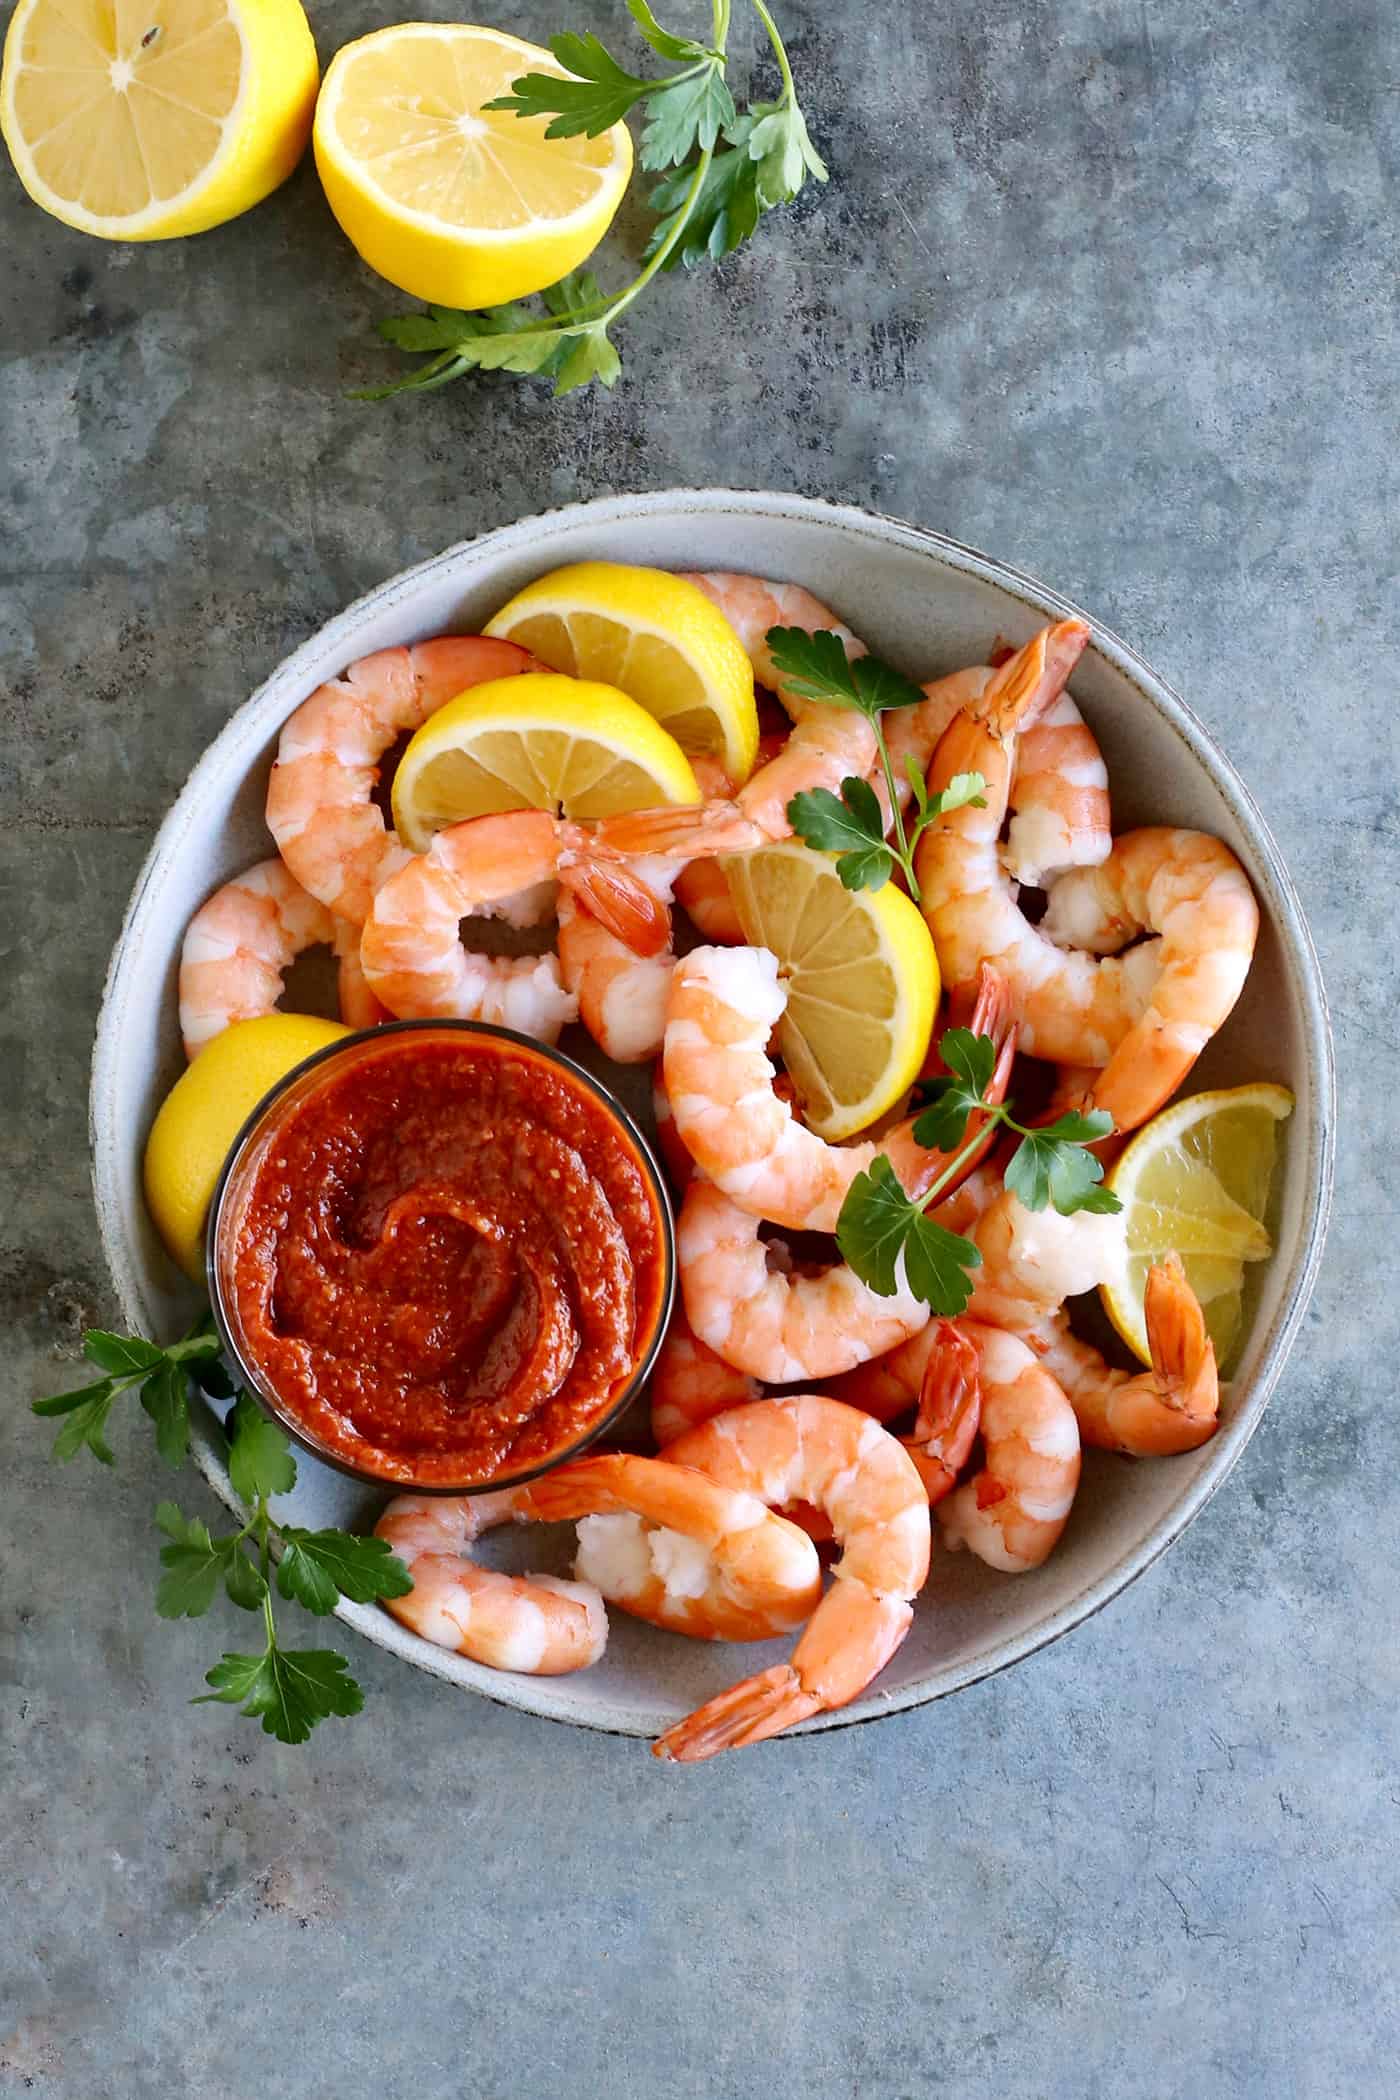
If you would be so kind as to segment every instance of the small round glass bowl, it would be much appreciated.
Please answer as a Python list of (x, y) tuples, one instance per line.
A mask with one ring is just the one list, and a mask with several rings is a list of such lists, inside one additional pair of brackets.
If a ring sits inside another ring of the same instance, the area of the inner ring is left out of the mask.
[[(569, 1057), (512, 1030), (476, 1021), (393, 1022), (330, 1044), (300, 1063), (260, 1101), (235, 1139), (214, 1192), (206, 1230), (206, 1263), (210, 1298), (218, 1331), (233, 1370), (296, 1444), (345, 1475), (391, 1491), (450, 1494), (492, 1491), (524, 1483), (582, 1451), (624, 1414), (648, 1378), (666, 1330), (675, 1291), (675, 1224), (668, 1191), (650, 1144), (632, 1116), (594, 1075)], [(488, 1476), (416, 1481), (405, 1472), (386, 1473), (352, 1461), (328, 1446), (278, 1393), (245, 1332), (233, 1283), (233, 1268), (240, 1232), (262, 1163), (293, 1115), (333, 1079), (340, 1080), (357, 1061), (370, 1062), (401, 1045), (460, 1033), (509, 1045), (526, 1058), (544, 1063), (601, 1107), (615, 1137), (639, 1167), (653, 1201), (659, 1227), (661, 1275), (655, 1314), (640, 1342), (632, 1371), (602, 1410), (575, 1438), (535, 1462)]]

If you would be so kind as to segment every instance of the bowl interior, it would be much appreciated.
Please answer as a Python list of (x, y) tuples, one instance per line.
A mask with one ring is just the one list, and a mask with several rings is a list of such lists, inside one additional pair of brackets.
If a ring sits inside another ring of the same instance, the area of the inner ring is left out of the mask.
[[(91, 1114), (95, 1185), (104, 1242), (124, 1313), (133, 1327), (166, 1338), (192, 1317), (193, 1293), (161, 1249), (140, 1197), (141, 1150), (157, 1105), (183, 1065), (176, 1025), (175, 982), (183, 930), (196, 905), (225, 878), (272, 851), (262, 814), (267, 774), (283, 719), (315, 686), (367, 651), (453, 629), (472, 632), (525, 581), (563, 562), (598, 558), (690, 568), (734, 568), (801, 581), (887, 659), (921, 679), (981, 658), (997, 634), (1018, 644), (1046, 619), (1076, 610), (1047, 590), (956, 544), (897, 522), (792, 496), (684, 491), (612, 498), (529, 520), (455, 548), (392, 581), (341, 615), (287, 660), (237, 714), (197, 766), (161, 831), (139, 880), (114, 954), (95, 1047)], [(1192, 1089), (1268, 1078), (1292, 1088), (1298, 1105), (1282, 1141), (1273, 1261), (1261, 1266), (1219, 1435), (1190, 1457), (1136, 1464), (1091, 1452), (1069, 1526), (1051, 1561), (1030, 1576), (1005, 1577), (963, 1556), (938, 1555), (911, 1634), (874, 1689), (848, 1709), (806, 1725), (839, 1725), (933, 1698), (1017, 1659), (1101, 1605), (1172, 1541), (1227, 1472), (1255, 1427), (1303, 1310), (1320, 1250), (1330, 1189), (1332, 1068), (1324, 1001), (1315, 957), (1291, 885), (1248, 793), (1180, 701), (1123, 645), (1097, 627), (1071, 688), (1104, 748), (1117, 829), (1147, 821), (1189, 824), (1224, 837), (1248, 869), (1261, 903), (1261, 936), (1244, 998), (1192, 1077)], [(373, 1607), (342, 1606), (342, 1617), (421, 1667), (525, 1709), (605, 1729), (654, 1734), (724, 1685), (781, 1657), (781, 1643), (734, 1649), (664, 1635), (614, 1612), (606, 1657), (580, 1676), (541, 1680), (491, 1672), (420, 1641)], [(303, 1525), (364, 1523), (382, 1497), (304, 1454), (288, 1508)], [(482, 1545), (502, 1565), (564, 1569), (572, 1533), (511, 1531)], [(233, 1498), (209, 1422), (197, 1432), (198, 1461), (219, 1494)], [(635, 1111), (648, 1090), (636, 1072), (621, 1091)]]

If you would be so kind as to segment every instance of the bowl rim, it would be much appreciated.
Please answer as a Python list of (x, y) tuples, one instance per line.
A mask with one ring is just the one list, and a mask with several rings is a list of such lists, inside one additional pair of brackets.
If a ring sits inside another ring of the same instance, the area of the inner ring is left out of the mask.
[[(1129, 643), (1039, 579), (931, 527), (878, 510), (787, 491), (675, 487), (613, 494), (549, 508), (472, 535), (387, 578), (314, 630), (262, 680), (197, 759), (156, 833), (132, 890), (110, 958), (96, 1025), (89, 1102), (91, 1173), (103, 1250), (123, 1316), (138, 1331), (153, 1323), (137, 1263), (121, 1230), (121, 1153), (131, 1141), (103, 1123), (103, 1100), (115, 1081), (118, 979), (124, 949), (164, 861), (182, 837), (196, 791), (205, 778), (218, 778), (269, 702), (308, 689), (332, 643), (353, 661), (355, 633), (439, 571), (456, 569), (467, 558), (539, 542), (544, 563), (552, 535), (582, 525), (627, 524), (655, 515), (742, 516), (809, 523), (835, 533), (904, 547), (1002, 590), (1045, 617), (1083, 619), (1090, 628), (1090, 647), (1118, 670), (1167, 722), (1230, 808), (1268, 880), (1277, 931), (1295, 969), (1314, 1100), (1303, 1143), (1306, 1182), (1304, 1218), (1286, 1282), (1287, 1292), (1247, 1399), (1208, 1447), (1212, 1455), (1180, 1498), (1140, 1539), (1054, 1611), (1019, 1633), (1000, 1635), (980, 1654), (917, 1683), (886, 1691), (876, 1683), (854, 1707), (813, 1716), (790, 1735), (858, 1725), (932, 1702), (1009, 1668), (1094, 1616), (1168, 1551), (1228, 1477), (1261, 1420), (1306, 1312), (1321, 1261), (1333, 1194), (1336, 1104), (1335, 1061), (1325, 987), (1315, 946), (1293, 882), (1258, 804), (1231, 762), (1181, 696)], [(431, 1674), (541, 1717), (623, 1736), (655, 1733), (655, 1712), (627, 1708), (616, 1687), (610, 1690), (612, 1714), (574, 1711), (567, 1678), (507, 1679), (421, 1641), (379, 1609), (341, 1600), (336, 1615), (371, 1640)], [(192, 1433), (191, 1455), (214, 1492), (231, 1508), (239, 1508), (219, 1446), (201, 1425)], [(266, 745), (268, 731), (258, 722), (255, 749)]]
[[(230, 1365), (264, 1411), (303, 1452), (360, 1484), (395, 1494), (454, 1496), (488, 1494), (521, 1486), (582, 1453), (623, 1417), (651, 1373), (663, 1344), (676, 1294), (677, 1264), (674, 1206), (655, 1150), (628, 1109), (597, 1075), (561, 1050), (501, 1024), (453, 1017), (431, 1017), (415, 1020), (392, 1020), (338, 1038), (309, 1053), (271, 1085), (242, 1122), (225, 1158), (210, 1201), (205, 1231), (205, 1278), (217, 1334)], [(237, 1169), (289, 1091), (315, 1070), (401, 1035), (460, 1036), (506, 1043), (566, 1073), (572, 1082), (594, 1098), (635, 1151), (652, 1194), (660, 1224), (662, 1284), (657, 1316), (642, 1351), (613, 1401), (573, 1441), (540, 1462), (483, 1479), (452, 1482), (397, 1480), (353, 1463), (323, 1445), (282, 1399), (272, 1382), (238, 1345), (218, 1257), (225, 1202)]]

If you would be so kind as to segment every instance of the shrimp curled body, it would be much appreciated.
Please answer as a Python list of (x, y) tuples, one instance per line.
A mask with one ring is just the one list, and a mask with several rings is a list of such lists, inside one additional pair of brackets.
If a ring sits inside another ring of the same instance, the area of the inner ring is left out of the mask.
[(818, 1713), (846, 1706), (883, 1670), (906, 1636), (929, 1567), (930, 1531), (927, 1500), (914, 1465), (898, 1442), (870, 1418), (821, 1395), (803, 1394), (732, 1409), (677, 1442), (665, 1460), (697, 1467), (728, 1489), (754, 1494), (772, 1506), (807, 1502), (828, 1516), (841, 1555), (830, 1587), (817, 1606), (790, 1660), (718, 1695), (671, 1729), (653, 1746), (656, 1755), (681, 1761), (699, 1761), (723, 1750), (762, 1741)]

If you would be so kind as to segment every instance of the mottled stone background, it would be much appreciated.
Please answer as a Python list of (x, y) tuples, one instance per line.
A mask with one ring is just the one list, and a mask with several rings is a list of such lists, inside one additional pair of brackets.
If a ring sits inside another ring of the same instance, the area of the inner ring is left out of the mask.
[[(353, 262), (309, 170), (243, 222), (173, 247), (105, 248), (42, 218), (2, 171), (0, 490), (5, 1140), (0, 1239), (8, 1333), (3, 1441), (0, 2088), (78, 2100), (372, 2093), (386, 2100), (533, 2100), (534, 2094), (1045, 2097), (1390, 2096), (1397, 2091), (1397, 1488), (1394, 1104), (1400, 1073), (1392, 883), (1396, 849), (1397, 143), (1400, 37), (1381, 0), (824, 0), (780, 0), (831, 184), (724, 268), (667, 285), (625, 328), (626, 384), (556, 406), (533, 386), (486, 381), (383, 410), (350, 405), (341, 390), (386, 368), (370, 322), (399, 301)], [(151, 833), (207, 740), (281, 655), (366, 586), (458, 537), (563, 499), (682, 482), (794, 487), (922, 519), (1045, 577), (1134, 642), (1186, 695), (1246, 772), (1295, 872), (1329, 975), (1342, 1072), (1341, 1170), (1329, 1258), (1304, 1336), (1256, 1443), (1200, 1523), (1129, 1595), (1053, 1650), (937, 1709), (683, 1773), (652, 1767), (641, 1745), (567, 1730), (464, 1699), (356, 1642), (367, 1710), (293, 1751), (216, 1709), (185, 1706), (224, 1628), (155, 1620), (148, 1437), (125, 1426), (116, 1470), (51, 1471), (26, 1401), (73, 1380), (80, 1327), (112, 1313), (87, 1188), (85, 1076), (104, 962)], [(621, 0), (519, 0), (506, 26), (537, 37), (567, 21), (621, 37)], [(312, 6), (322, 53), (388, 16), (361, 0)]]

